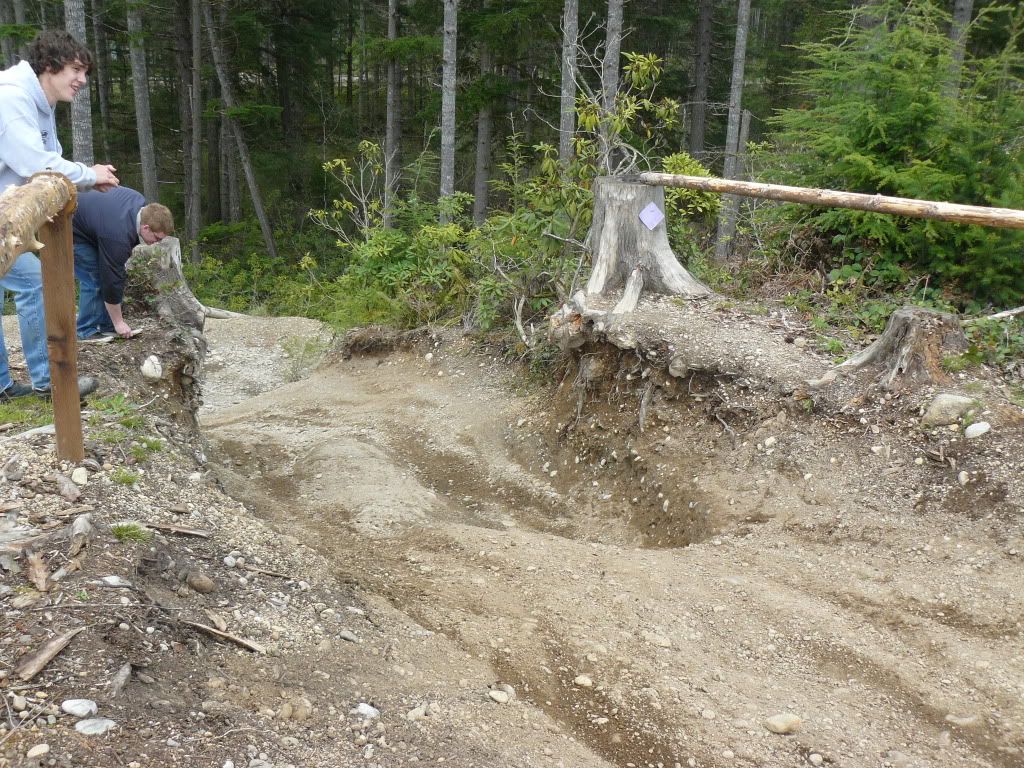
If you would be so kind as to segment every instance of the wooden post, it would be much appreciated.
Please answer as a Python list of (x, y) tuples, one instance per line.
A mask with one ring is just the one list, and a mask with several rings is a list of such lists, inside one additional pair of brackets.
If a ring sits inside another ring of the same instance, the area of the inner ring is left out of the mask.
[(84, 459), (84, 450), (77, 371), (77, 340), (75, 318), (74, 260), (71, 218), (77, 204), (73, 187), (70, 200), (63, 209), (40, 229), (39, 238), (44, 247), (41, 256), (43, 291), (51, 376), (52, 400), (58, 458), (78, 462)]

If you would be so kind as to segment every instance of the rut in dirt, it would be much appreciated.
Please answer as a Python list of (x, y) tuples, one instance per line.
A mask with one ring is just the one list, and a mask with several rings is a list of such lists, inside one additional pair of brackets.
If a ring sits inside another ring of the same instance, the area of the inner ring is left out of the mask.
[[(217, 412), (203, 422), (229, 490), (279, 526), (335, 560), (340, 572), (424, 626), (453, 638), (466, 653), (490, 661), (495, 673), (609, 764), (621, 766), (726, 765), (742, 758), (771, 766), (800, 764), (812, 753), (839, 764), (870, 765), (889, 752), (913, 756), (922, 765), (1014, 766), (1021, 743), (1013, 728), (1022, 708), (1008, 688), (979, 681), (972, 658), (1012, 658), (1020, 624), (999, 624), (1008, 632), (993, 639), (927, 614), (896, 622), (913, 605), (917, 563), (881, 582), (872, 575), (896, 567), (889, 554), (855, 539), (837, 541), (819, 533), (836, 514), (824, 492), (809, 493), (804, 468), (737, 472), (735, 456), (700, 455), (681, 419), (652, 407), (648, 429), (641, 434), (624, 404), (594, 398), (580, 419), (574, 392), (538, 398), (515, 395), (515, 379), (471, 356), (451, 357), (445, 365), (398, 353), (377, 359), (358, 358), (317, 372), (311, 378)], [(784, 739), (762, 727), (766, 717), (793, 712), (804, 721), (798, 732)], [(994, 707), (1003, 715), (994, 721), (977, 715)]]

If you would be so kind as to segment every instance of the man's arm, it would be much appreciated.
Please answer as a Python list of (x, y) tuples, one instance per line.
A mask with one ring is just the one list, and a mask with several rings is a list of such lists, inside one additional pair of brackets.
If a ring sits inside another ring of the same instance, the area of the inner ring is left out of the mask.
[(131, 338), (133, 331), (123, 318), (121, 303), (115, 304), (104, 302), (106, 310), (111, 319), (116, 333), (125, 338)]
[(39, 130), (34, 117), (30, 119), (20, 114), (6, 115), (0, 135), (0, 160), (20, 176), (27, 178), (35, 173), (48, 169), (64, 174), (76, 187), (83, 189), (95, 187), (102, 192), (119, 184), (114, 166), (98, 164), (91, 167), (65, 159), (59, 153), (44, 149), (39, 139)]

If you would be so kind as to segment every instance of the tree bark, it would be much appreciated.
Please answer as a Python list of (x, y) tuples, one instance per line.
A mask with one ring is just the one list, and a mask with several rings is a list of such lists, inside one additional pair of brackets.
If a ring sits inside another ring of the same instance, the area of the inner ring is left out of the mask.
[(691, 118), (689, 138), (689, 153), (696, 159), (703, 160), (706, 125), (706, 105), (710, 79), (713, 32), (713, 18), (714, 0), (700, 0), (696, 32), (694, 70), (694, 82), (691, 98)]
[(601, 145), (600, 150), (600, 167), (608, 173), (612, 173), (614, 161), (614, 147), (617, 137), (608, 118), (614, 113), (619, 84), (619, 66), (623, 21), (623, 0), (609, 0), (605, 48), (602, 64), (601, 83), (602, 92), (601, 103), (603, 117), (600, 132)]
[[(384, 152), (385, 174), (383, 224), (386, 229), (391, 227), (399, 184), (401, 164), (401, 111), (400, 72), (399, 63), (393, 47), (389, 52), (387, 67), (386, 126)], [(399, 27), (399, 0), (388, 0), (388, 22), (387, 35), (389, 43), (393, 45), (398, 41)]]
[(956, 100), (959, 94), (961, 75), (968, 34), (968, 29), (972, 17), (974, 0), (954, 0), (950, 38), (953, 44), (948, 90), (947, 94)]
[[(477, 117), (477, 136), (474, 181), (473, 221), (478, 225), (482, 224), (486, 218), (490, 185), (492, 129), (493, 125), (492, 114), (493, 109), (491, 101), (487, 99), (481, 104)], [(489, 47), (485, 42), (480, 49), (480, 68), (482, 77), (487, 79), (491, 70), (491, 56)]]
[[(86, 87), (81, 89), (71, 102), (71, 115), (73, 146), (73, 160), (90, 166), (95, 164), (93, 141), (90, 89)], [(87, 40), (85, 17), (85, 0), (65, 0), (64, 6), (65, 14), (65, 23), (67, 31), (84, 44)]]
[[(206, 220), (211, 222), (222, 221), (225, 209), (222, 203), (221, 186), (221, 119), (218, 115), (206, 119), (206, 136)], [(214, 93), (210, 93), (210, 98), (215, 97), (215, 84), (211, 83), (210, 88)]]
[(0, 194), (0, 276), (5, 275), (19, 255), (30, 250), (37, 250), (43, 246), (36, 239), (37, 232), (44, 224), (69, 205), (75, 195), (73, 187), (63, 175), (52, 172), (42, 172), (31, 177), (29, 181), (20, 186), (10, 186)]
[(146, 55), (143, 37), (144, 33), (141, 6), (135, 3), (130, 3), (127, 12), (127, 28), (128, 28), (137, 132), (143, 181), (143, 193), (148, 201), (154, 202), (159, 200), (159, 194), (155, 150), (151, 121)]
[(100, 132), (104, 158), (109, 161), (111, 156), (109, 138), (111, 122), (110, 117), (110, 98), (111, 94), (110, 81), (110, 57), (108, 41), (106, 33), (105, 8), (103, 0), (91, 0), (93, 39), (93, 50), (95, 61), (95, 79), (100, 118)]
[(174, 48), (173, 53), (177, 85), (175, 89), (177, 96), (182, 158), (183, 200), (185, 211), (185, 232), (189, 231), (194, 213), (190, 207), (193, 184), (199, 181), (191, 175), (193, 144), (193, 100), (191, 92), (192, 71), (191, 14), (191, 0), (176, 0), (174, 22)]
[[(239, 158), (249, 189), (255, 214), (262, 232), (268, 254), (273, 259), (277, 259), (277, 251), (269, 221), (266, 215), (252, 165), (240, 126), (234, 118), (226, 117), (231, 132), (236, 143)], [(232, 111), (237, 105), (213, 21), (209, 0), (202, 0), (201, 4), (205, 24), (207, 28), (210, 48), (225, 107)]]
[(703, 177), (648, 172), (635, 176), (636, 180), (646, 184), (678, 187), (813, 205), (844, 208), (911, 217), (1016, 229), (1024, 229), (1024, 211), (1013, 209), (976, 206), (820, 189), (797, 187)]
[(202, 225), (201, 190), (202, 118), (202, 92), (201, 77), (202, 51), (199, 0), (190, 0), (190, 35), (192, 59), (191, 66), (191, 85), (189, 92), (191, 107), (191, 142), (190, 165), (187, 171), (192, 180), (186, 205), (188, 239), (192, 246), (191, 258), (194, 263), (198, 263), (201, 259), (198, 242), (199, 232)]
[[(16, 64), (16, 50), (14, 42), (11, 36), (5, 35), (0, 38), (0, 52), (2, 52), (3, 62), (3, 68), (7, 68)], [(6, 25), (10, 25), (14, 23), (13, 10), (9, 0), (0, 0), (0, 24)]]
[[(750, 0), (739, 0), (730, 95), (728, 124), (725, 154), (725, 166), (723, 176), (728, 179), (735, 178), (738, 139), (740, 126), (747, 40), (750, 15)], [(715, 260), (720, 263), (727, 261), (732, 251), (733, 239), (735, 235), (739, 201), (735, 196), (728, 195), (723, 199), (719, 217), (715, 248)]]
[[(440, 184), (439, 197), (443, 199), (454, 195), (456, 106), (457, 73), (456, 69), (458, 0), (444, 0), (443, 31), (443, 56), (440, 167)], [(447, 223), (447, 215), (443, 210), (439, 218), (442, 224)]]
[[(25, 0), (11, 0), (13, 8), (15, 25), (24, 26), (27, 22), (25, 4)], [(23, 41), (17, 48), (17, 52), (19, 57), (24, 60), (27, 54), (27, 46)], [(46, 28), (44, 11), (45, 6), (40, 5), (42, 27)]]
[(564, 173), (572, 161), (574, 153), (573, 142), (576, 126), (576, 92), (578, 21), (578, 0), (565, 0), (563, 9), (562, 28), (563, 33), (562, 42), (559, 138), (559, 159)]
[(588, 241), (591, 245), (593, 256), (593, 268), (586, 290), (587, 295), (605, 294), (622, 286), (636, 269), (642, 270), (644, 286), (656, 293), (682, 295), (691, 298), (707, 296), (712, 292), (688, 273), (679, 263), (669, 244), (664, 219), (651, 230), (638, 216), (650, 203), (663, 213), (665, 209), (663, 188), (625, 181), (612, 177), (600, 177), (594, 183), (594, 213)]

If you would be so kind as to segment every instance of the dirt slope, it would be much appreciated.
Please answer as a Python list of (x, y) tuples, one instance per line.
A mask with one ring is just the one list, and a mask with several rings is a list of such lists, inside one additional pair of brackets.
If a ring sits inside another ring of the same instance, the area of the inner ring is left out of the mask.
[[(426, 760), (458, 765), (693, 766), (1018, 766), (1024, 764), (1024, 660), (1021, 641), (1024, 576), (1020, 497), (1020, 425), (1011, 418), (978, 440), (965, 441), (959, 427), (926, 430), (907, 427), (908, 404), (885, 400), (838, 414), (806, 413), (744, 381), (727, 385), (710, 411), (711, 393), (668, 384), (644, 404), (643, 369), (616, 351), (590, 350), (607, 375), (587, 378), (571, 367), (559, 387), (521, 387), (521, 374), (455, 340), (439, 340), (426, 348), (332, 363), (302, 380), (202, 416), (225, 487), (278, 530), (315, 550), (371, 609), (375, 634), (353, 654), (345, 644), (309, 665), (333, 664), (335, 682), (324, 685), (295, 658), (286, 665), (296, 684), (353, 701), (371, 698), (402, 738), (368, 757), (388, 766)], [(210, 324), (211, 351), (242, 348), (249, 336), (244, 322), (217, 321)], [(225, 366), (211, 373), (215, 390), (261, 375), (251, 368)], [(359, 765), (360, 736), (334, 746)], [(490, 695), (500, 684), (513, 686), (513, 701), (497, 704)]]

